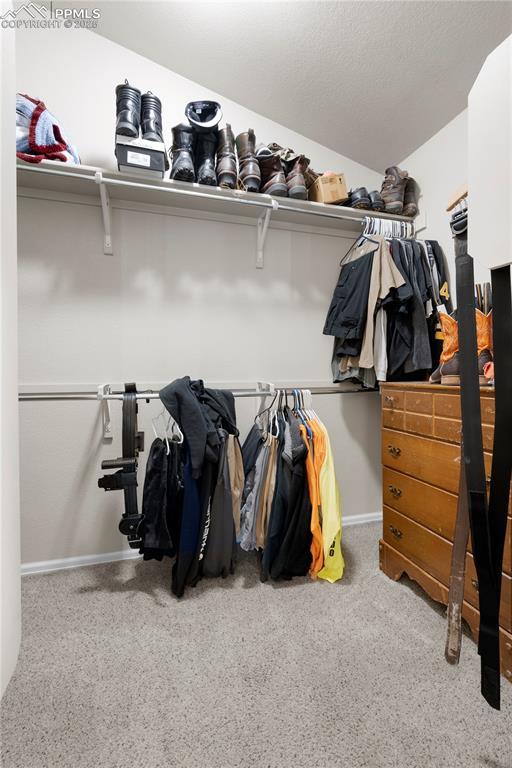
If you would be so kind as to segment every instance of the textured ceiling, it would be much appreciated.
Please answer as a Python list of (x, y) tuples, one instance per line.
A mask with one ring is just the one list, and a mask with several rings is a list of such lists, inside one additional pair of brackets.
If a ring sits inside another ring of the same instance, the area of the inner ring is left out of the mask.
[(486, 55), (512, 32), (512, 2), (362, 0), (334, 2), (197, 2), (190, 0), (183, 2), (94, 2), (89, 5), (103, 9), (98, 33), (324, 145), (378, 171), (406, 157), (465, 108), (469, 90)]

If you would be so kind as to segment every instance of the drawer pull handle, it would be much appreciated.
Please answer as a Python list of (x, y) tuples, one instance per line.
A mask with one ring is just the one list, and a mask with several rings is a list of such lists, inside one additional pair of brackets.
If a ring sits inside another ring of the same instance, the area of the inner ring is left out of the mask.
[(477, 579), (471, 579), (471, 582), (475, 590), (478, 591), (479, 589), (479, 583)]
[(388, 445), (387, 448), (389, 452), (392, 456), (396, 457), (400, 456), (401, 452), (401, 448), (392, 445)]
[(384, 398), (384, 402), (388, 405), (392, 406), (394, 403), (394, 397), (387, 395)]
[(391, 525), (389, 527), (392, 534), (398, 539), (402, 538), (403, 533), (402, 532), (402, 531)]
[(402, 493), (402, 490), (392, 485), (388, 485), (388, 489), (393, 496), (397, 499), (401, 497)]

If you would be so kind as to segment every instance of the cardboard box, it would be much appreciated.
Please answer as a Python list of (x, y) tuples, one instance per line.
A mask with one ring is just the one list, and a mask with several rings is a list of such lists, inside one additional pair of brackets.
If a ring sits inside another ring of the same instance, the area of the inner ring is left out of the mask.
[(319, 202), (327, 204), (338, 204), (346, 201), (349, 197), (346, 186), (345, 179), (343, 174), (327, 175), (318, 177), (312, 186), (310, 187), (308, 196), (311, 201)]
[(118, 163), (118, 167), (119, 171), (145, 177), (162, 179), (168, 166), (166, 149), (163, 143), (144, 140), (139, 138), (132, 138), (120, 135), (116, 135), (115, 153)]

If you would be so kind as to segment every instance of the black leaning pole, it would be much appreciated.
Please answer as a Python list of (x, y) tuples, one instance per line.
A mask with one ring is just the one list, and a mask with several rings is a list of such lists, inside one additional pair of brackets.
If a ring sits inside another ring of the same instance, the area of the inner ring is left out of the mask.
[(488, 503), (482, 436), (475, 308), (473, 258), (467, 253), (467, 228), (464, 222), (462, 227), (454, 228), (455, 241), (457, 310), (459, 329), (459, 342), (463, 446), (461, 471), (465, 471), (474, 561), (478, 579), (480, 622), (478, 652), (481, 658), (481, 692), (490, 706), (500, 710), (500, 670), (499, 621), (503, 556), (512, 469), (512, 451), (509, 444), (512, 433), (512, 307), (510, 266), (492, 269), (495, 391), (495, 421), (492, 468)]

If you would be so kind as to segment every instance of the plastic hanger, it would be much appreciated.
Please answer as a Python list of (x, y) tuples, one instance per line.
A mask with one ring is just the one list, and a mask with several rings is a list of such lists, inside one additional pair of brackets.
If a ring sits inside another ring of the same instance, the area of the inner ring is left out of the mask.
[[(169, 439), (173, 442), (182, 444), (184, 440), (184, 436), (178, 425), (169, 413), (167, 423), (165, 423), (165, 416), (166, 412), (164, 408), (157, 416), (152, 419), (152, 428), (156, 438), (160, 437), (157, 430), (156, 425), (159, 419), (162, 419), (164, 426), (164, 440), (166, 444), (166, 450), (168, 456), (170, 453), (170, 448)], [(169, 428), (171, 425), (171, 433), (169, 436)]]

